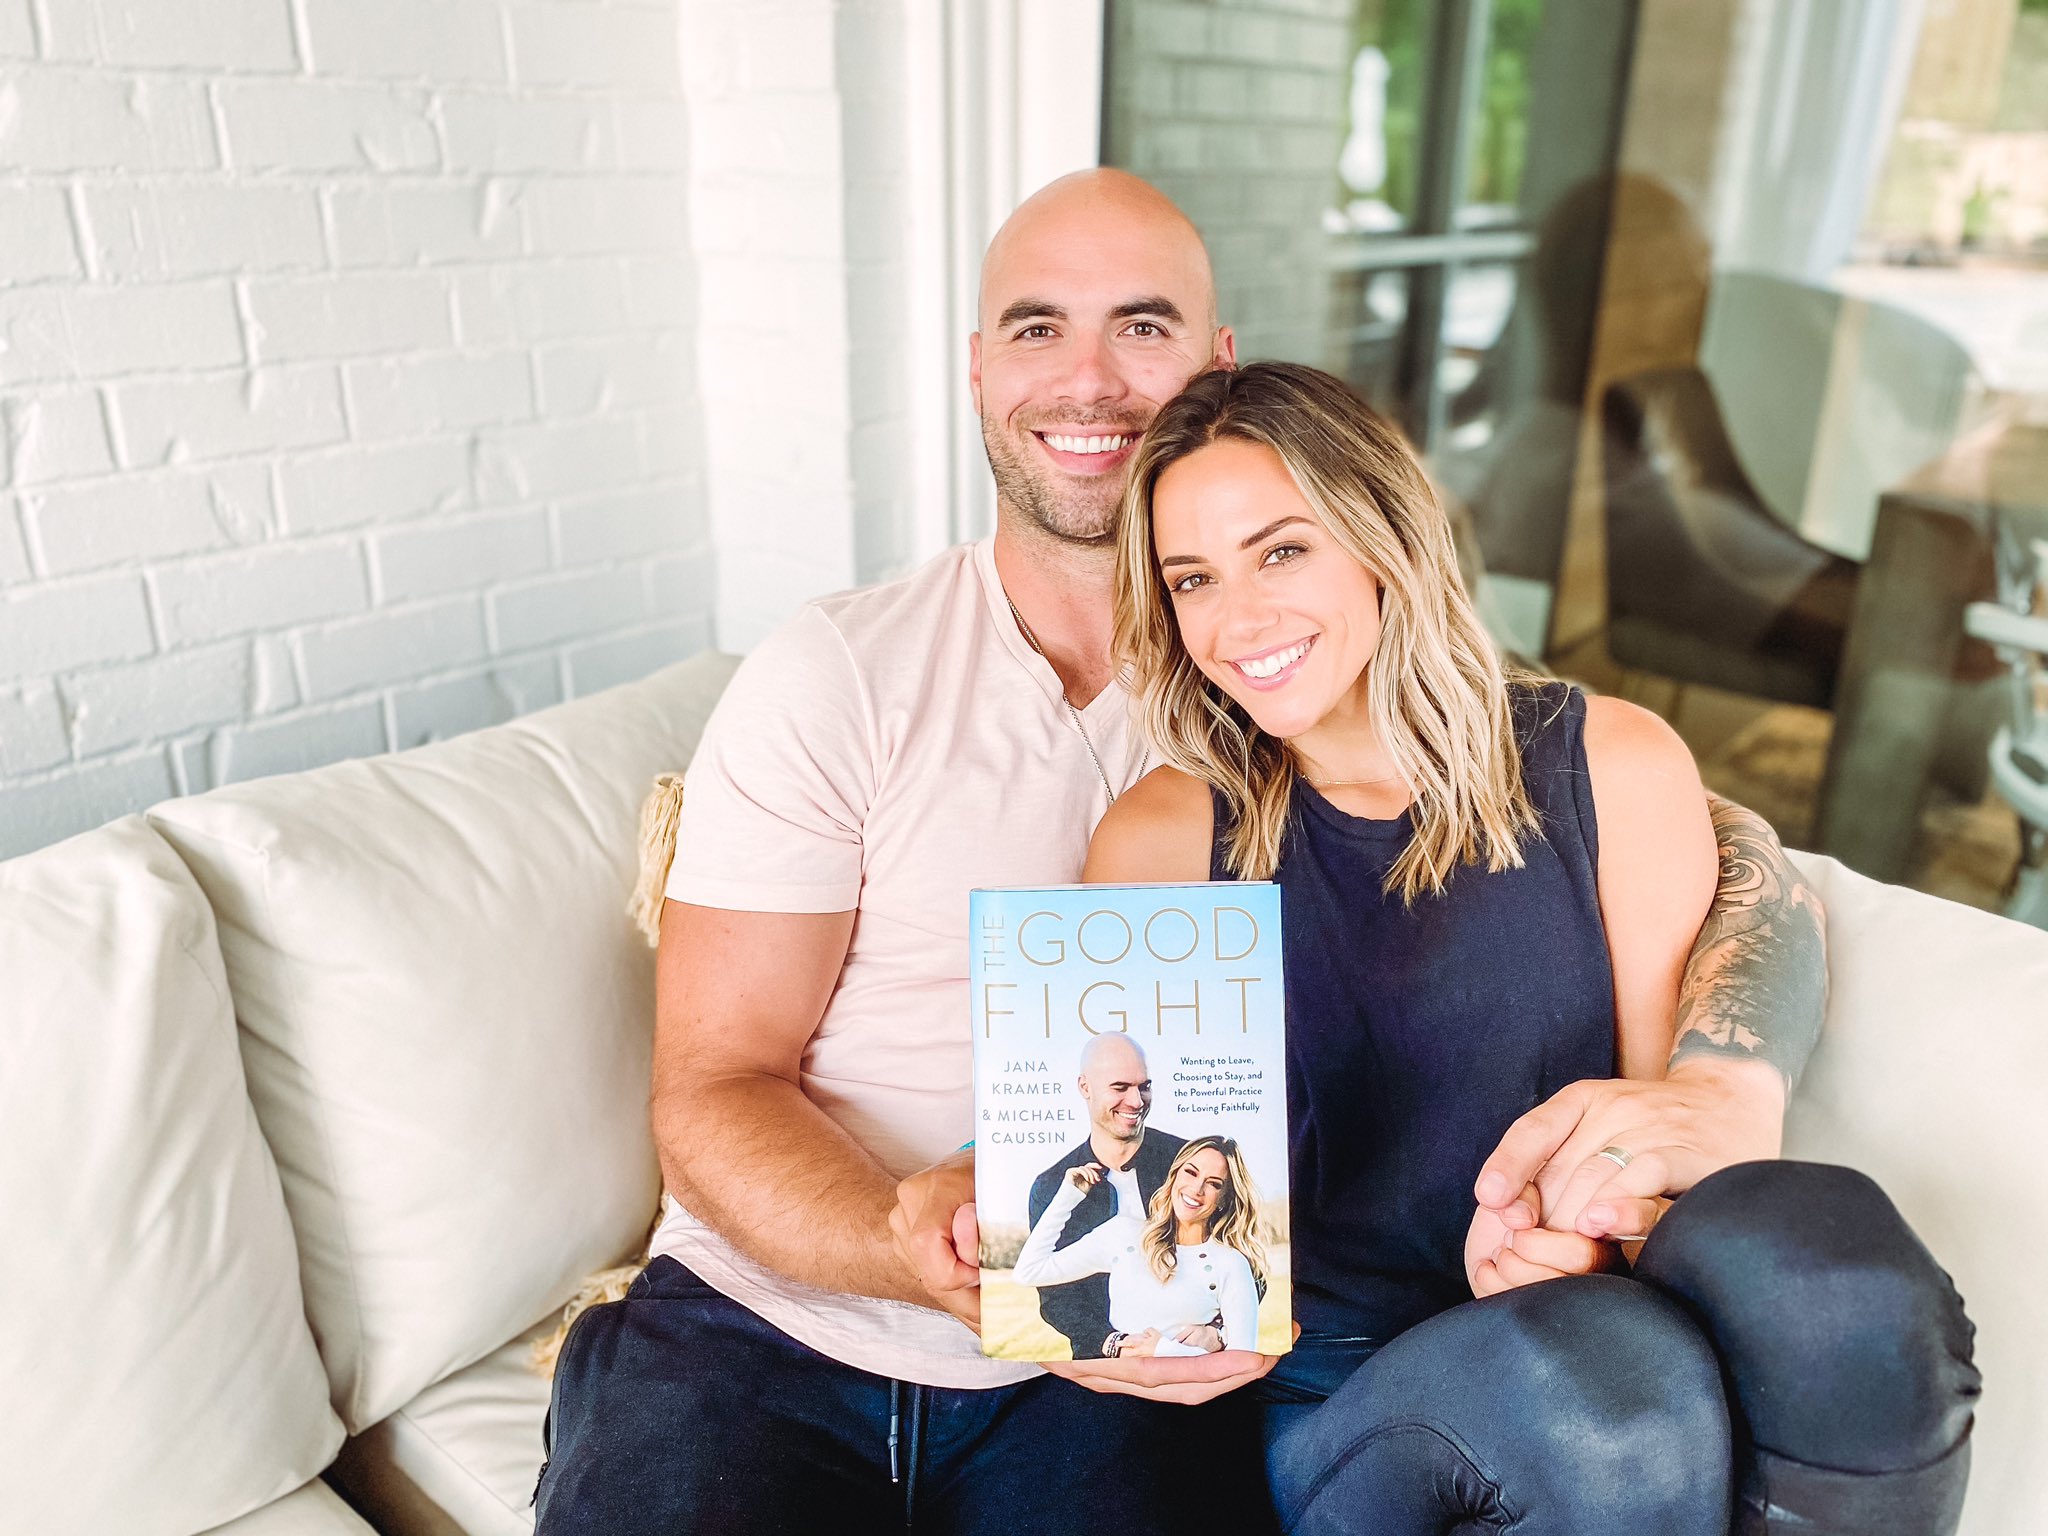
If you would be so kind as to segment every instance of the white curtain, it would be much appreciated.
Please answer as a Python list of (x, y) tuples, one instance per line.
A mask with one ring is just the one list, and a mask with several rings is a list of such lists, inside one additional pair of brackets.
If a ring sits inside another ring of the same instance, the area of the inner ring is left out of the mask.
[(1745, 56), (1732, 92), (1730, 138), (1722, 153), (1728, 173), (1719, 210), (1715, 263), (1822, 282), (1845, 260), (1860, 229), (1888, 149), (1918, 43), (1925, 0), (1751, 0)]

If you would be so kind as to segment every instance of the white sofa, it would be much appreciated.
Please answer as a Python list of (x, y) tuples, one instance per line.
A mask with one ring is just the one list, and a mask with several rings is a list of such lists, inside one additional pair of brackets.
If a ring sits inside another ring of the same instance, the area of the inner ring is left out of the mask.
[[(733, 662), (707, 654), (636, 683), (448, 742), (178, 799), (0, 867), (0, 1411), (0, 1533), (291, 1536), (369, 1529), (333, 1495), (334, 1483), (385, 1532), (527, 1533), (548, 1389), (526, 1366), (527, 1346), (588, 1272), (626, 1257), (642, 1239), (658, 1185), (645, 1111), (652, 992), (650, 954), (627, 918), (640, 798), (656, 773), (682, 765)], [(2048, 935), (1800, 857), (1833, 912), (1829, 1028), (1792, 1116), (1788, 1152), (1863, 1166), (1885, 1184), (1957, 1278), (1978, 1323), (1985, 1388), (1965, 1530), (1978, 1536), (2048, 1529), (2048, 1499), (2031, 1460), (2048, 1438), (2048, 1320), (2036, 1297), (2048, 1256), (2048, 1199), (2029, 1154), (2048, 1068)]]

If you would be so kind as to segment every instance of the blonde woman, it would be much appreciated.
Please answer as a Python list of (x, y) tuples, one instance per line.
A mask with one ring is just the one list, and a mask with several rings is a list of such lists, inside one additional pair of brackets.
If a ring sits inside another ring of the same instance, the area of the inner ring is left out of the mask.
[[(1876, 1187), (1852, 1171), (1762, 1160), (1722, 1169), (1662, 1213), (1669, 1171), (1623, 1146), (1583, 1146), (1506, 1218), (1475, 1204), (1475, 1180), (1501, 1137), (1526, 1111), (1586, 1079), (1662, 1078), (1672, 1049), (1680, 977), (1717, 885), (1716, 845), (1695, 766), (1674, 732), (1640, 708), (1504, 669), (1460, 585), (1447, 518), (1403, 442), (1338, 380), (1302, 366), (1266, 364), (1199, 377), (1153, 421), (1135, 459), (1119, 537), (1115, 644), (1165, 764), (1115, 803), (1094, 835), (1087, 880), (1275, 879), (1281, 887), (1288, 1011), (1295, 1349), (1255, 1385), (1278, 1512), (1290, 1533), (1513, 1528), (1522, 1535), (1725, 1531), (1739, 1489), (1741, 1531), (1950, 1530), (1967, 1471), (1970, 1329), (1951, 1288)], [(1630, 1279), (1618, 1248), (1581, 1230), (1641, 1235), (1655, 1226)], [(1581, 1210), (1619, 1166), (1631, 1195)]]
[(1108, 1274), (1111, 1335), (1103, 1353), (1109, 1357), (1188, 1356), (1226, 1348), (1256, 1349), (1258, 1304), (1265, 1287), (1266, 1266), (1255, 1187), (1236, 1140), (1211, 1134), (1183, 1144), (1144, 1216), (1120, 1213), (1065, 1248), (1056, 1247), (1065, 1226), (1087, 1192), (1105, 1175), (1102, 1164), (1090, 1162), (1071, 1169), (1022, 1248), (1013, 1273), (1021, 1283), (1038, 1286), (1066, 1283), (1099, 1273)]

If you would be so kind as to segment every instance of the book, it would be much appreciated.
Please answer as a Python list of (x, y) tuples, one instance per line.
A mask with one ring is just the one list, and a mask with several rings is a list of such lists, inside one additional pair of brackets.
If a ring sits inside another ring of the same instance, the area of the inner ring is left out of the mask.
[(1039, 1362), (1120, 1354), (1193, 1355), (1220, 1347), (1284, 1354), (1291, 1344), (1284, 1005), (1279, 888), (1267, 882), (977, 889), (970, 894), (970, 984), (974, 1038), (976, 1199), (981, 1241), (983, 1353), (996, 1358)]

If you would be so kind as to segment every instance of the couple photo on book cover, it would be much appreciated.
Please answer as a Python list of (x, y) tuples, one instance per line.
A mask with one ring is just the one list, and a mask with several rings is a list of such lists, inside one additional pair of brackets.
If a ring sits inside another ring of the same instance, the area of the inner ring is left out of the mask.
[(1226, 1348), (1284, 1352), (1290, 1337), (1285, 1099), (1277, 892), (1271, 886), (1237, 885), (980, 891), (974, 894), (978, 1204), (981, 1218), (985, 1353), (1035, 1361), (1139, 1355), (1195, 1355)]

